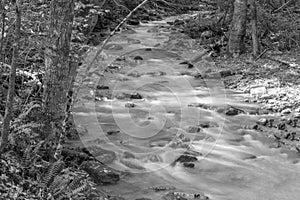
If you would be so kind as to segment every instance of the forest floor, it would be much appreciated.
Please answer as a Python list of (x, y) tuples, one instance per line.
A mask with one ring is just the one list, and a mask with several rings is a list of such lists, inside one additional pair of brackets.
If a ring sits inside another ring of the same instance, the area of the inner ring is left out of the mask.
[[(299, 65), (298, 60), (285, 60), (292, 69), (275, 63), (266, 62), (262, 59), (256, 62), (241, 58), (237, 59), (212, 59), (207, 51), (195, 40), (178, 31), (172, 24), (178, 19), (190, 17), (190, 15), (171, 17), (161, 21), (143, 23), (138, 26), (132, 26), (112, 38), (101, 54), (101, 61), (91, 65), (88, 72), (82, 67), (77, 78), (85, 80), (79, 91), (80, 100), (74, 107), (74, 119), (77, 127), (82, 130), (80, 140), (84, 147), (111, 170), (120, 175), (120, 179), (98, 187), (102, 191), (111, 195), (113, 199), (163, 199), (167, 200), (184, 199), (229, 199), (233, 200), (246, 199), (296, 199), (300, 193), (299, 164), (299, 124), (298, 85), (297, 80)], [(91, 58), (96, 53), (92, 51)]]

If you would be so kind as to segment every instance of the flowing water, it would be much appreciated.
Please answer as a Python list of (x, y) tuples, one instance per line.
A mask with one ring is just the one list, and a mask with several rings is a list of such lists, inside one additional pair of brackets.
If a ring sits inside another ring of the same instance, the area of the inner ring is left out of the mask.
[[(170, 18), (163, 21), (153, 22), (136, 27), (133, 31), (124, 31), (113, 38), (101, 56), (102, 60), (90, 67), (92, 72), (85, 79), (79, 95), (80, 101), (76, 104), (74, 113), (76, 125), (87, 127), (89, 134), (80, 138), (85, 146), (97, 146), (116, 153), (116, 159), (106, 159), (102, 156), (100, 160), (112, 168), (122, 172), (121, 181), (114, 185), (100, 187), (110, 194), (120, 195), (126, 199), (135, 199), (143, 197), (157, 200), (162, 199), (167, 191), (154, 191), (154, 187), (164, 186), (171, 191), (185, 192), (190, 194), (203, 193), (211, 199), (219, 200), (253, 200), (257, 199), (272, 200), (292, 200), (299, 199), (300, 193), (300, 165), (297, 161), (297, 157), (291, 157), (277, 149), (269, 147), (273, 141), (263, 136), (261, 132), (243, 128), (256, 121), (259, 116), (242, 113), (236, 116), (227, 116), (220, 111), (228, 105), (232, 105), (248, 112), (257, 109), (257, 105), (248, 104), (243, 102), (244, 94), (224, 89), (224, 85), (217, 74), (210, 77), (200, 78), (198, 75), (214, 68), (213, 63), (202, 60), (190, 67), (182, 62), (201, 54), (205, 51), (192, 40), (182, 34), (173, 32), (166, 22), (175, 19)], [(181, 162), (173, 162), (184, 153), (195, 156), (198, 160), (194, 162), (194, 168), (185, 168)], [(85, 69), (80, 69), (78, 77), (85, 77)], [(209, 126), (198, 128), (202, 124), (208, 124)], [(97, 85), (101, 86), (96, 90), (92, 89)], [(111, 66), (104, 70), (107, 65)]]

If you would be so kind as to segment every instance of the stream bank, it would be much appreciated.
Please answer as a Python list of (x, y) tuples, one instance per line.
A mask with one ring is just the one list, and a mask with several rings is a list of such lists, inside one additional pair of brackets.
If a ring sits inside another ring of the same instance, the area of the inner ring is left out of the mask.
[(245, 102), (247, 94), (231, 89), (226, 89), (222, 77), (215, 63), (211, 61), (205, 49), (194, 40), (177, 31), (170, 24), (177, 19), (172, 17), (164, 20), (145, 23), (114, 36), (100, 56), (102, 60), (91, 66), (87, 78), (86, 69), (79, 69), (78, 79), (84, 78), (84, 84), (80, 86), (79, 100), (74, 107), (74, 118), (77, 127), (83, 127), (84, 131), (80, 138), (83, 146), (101, 162), (105, 164), (107, 169), (101, 169), (105, 174), (108, 169), (120, 177), (112, 181), (100, 182), (99, 189), (112, 196), (110, 199), (164, 199), (168, 200), (179, 199), (222, 199), (227, 200), (252, 199), (295, 199), (300, 195), (299, 157), (296, 151), (283, 152), (279, 147), (273, 148), (278, 141), (267, 136), (264, 131), (259, 131), (269, 123), (267, 113), (260, 113), (260, 106), (252, 102)]

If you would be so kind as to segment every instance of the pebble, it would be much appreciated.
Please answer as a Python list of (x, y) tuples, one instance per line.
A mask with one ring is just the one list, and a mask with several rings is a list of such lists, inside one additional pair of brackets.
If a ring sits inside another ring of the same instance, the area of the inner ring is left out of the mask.
[(258, 124), (264, 126), (268, 123), (268, 120), (266, 118), (262, 118), (258, 120), (257, 123)]
[(298, 113), (294, 113), (294, 117), (300, 119), (300, 112), (296, 112)]
[(140, 56), (136, 56), (135, 55), (134, 60), (142, 60), (144, 59)]
[(137, 106), (133, 103), (126, 103), (125, 106), (127, 108), (133, 108)]
[(187, 132), (190, 133), (197, 133), (201, 131), (201, 128), (198, 126), (192, 126), (188, 127), (188, 128)]
[(183, 166), (187, 168), (194, 168), (195, 166), (195, 164), (193, 163), (183, 163)]
[(118, 130), (111, 130), (107, 131), (108, 136), (109, 135), (112, 135), (120, 133), (120, 131)]
[(266, 87), (264, 87), (260, 86), (260, 87), (251, 88), (250, 90), (250, 94), (254, 96), (259, 96), (265, 94), (267, 91)]
[(291, 109), (288, 108), (283, 110), (282, 109), (281, 114), (286, 115), (290, 114), (292, 112)]
[(239, 114), (239, 111), (236, 109), (231, 107), (229, 108), (225, 111), (225, 114), (230, 116), (234, 116)]

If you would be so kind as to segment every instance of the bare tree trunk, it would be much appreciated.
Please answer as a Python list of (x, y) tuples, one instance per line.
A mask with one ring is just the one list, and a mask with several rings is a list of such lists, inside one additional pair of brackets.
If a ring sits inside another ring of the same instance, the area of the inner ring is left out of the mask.
[(44, 79), (45, 83), (45, 88), (43, 98), (46, 116), (46, 126), (44, 130), (45, 137), (52, 133), (52, 129), (51, 122), (53, 122), (61, 128), (65, 115), (67, 100), (67, 95), (69, 90), (70, 90), (74, 74), (75, 76), (76, 66), (71, 62), (70, 53), (70, 45), (72, 29), (72, 25), (74, 16), (74, 0), (51, 0), (51, 17), (50, 28), (49, 47), (46, 51), (46, 58), (45, 60), (46, 70)]
[(231, 29), (228, 46), (228, 52), (231, 54), (238, 55), (244, 52), (245, 48), (244, 42), (244, 38), (246, 33), (247, 11), (247, 0), (235, 0), (234, 5), (234, 11), (233, 18), (231, 24)]
[(1, 32), (0, 53), (0, 58), (1, 64), (0, 73), (3, 73), (4, 69), (3, 70), (4, 58), (3, 49), (4, 43), (5, 27), (5, 19), (6, 15), (4, 5), (4, 0), (1, 0), (0, 5), (1, 18), (2, 22)]
[(11, 116), (13, 111), (12, 107), (13, 107), (14, 98), (15, 94), (15, 84), (16, 74), (17, 62), (19, 55), (19, 42), (20, 38), (21, 18), (21, 0), (17, 0), (16, 3), (16, 16), (15, 37), (15, 41), (13, 44), (13, 54), (10, 72), (9, 82), (9, 86), (6, 103), (6, 107), (5, 114), (3, 122), (2, 135), (1, 140), (0, 153), (4, 152), (6, 147), (8, 143), (8, 137), (10, 132), (10, 128)]
[(250, 0), (251, 12), (251, 20), (252, 38), (252, 43), (253, 55), (255, 58), (259, 55), (260, 51), (259, 43), (258, 39), (258, 35), (257, 20), (257, 11), (256, 4), (255, 0)]

